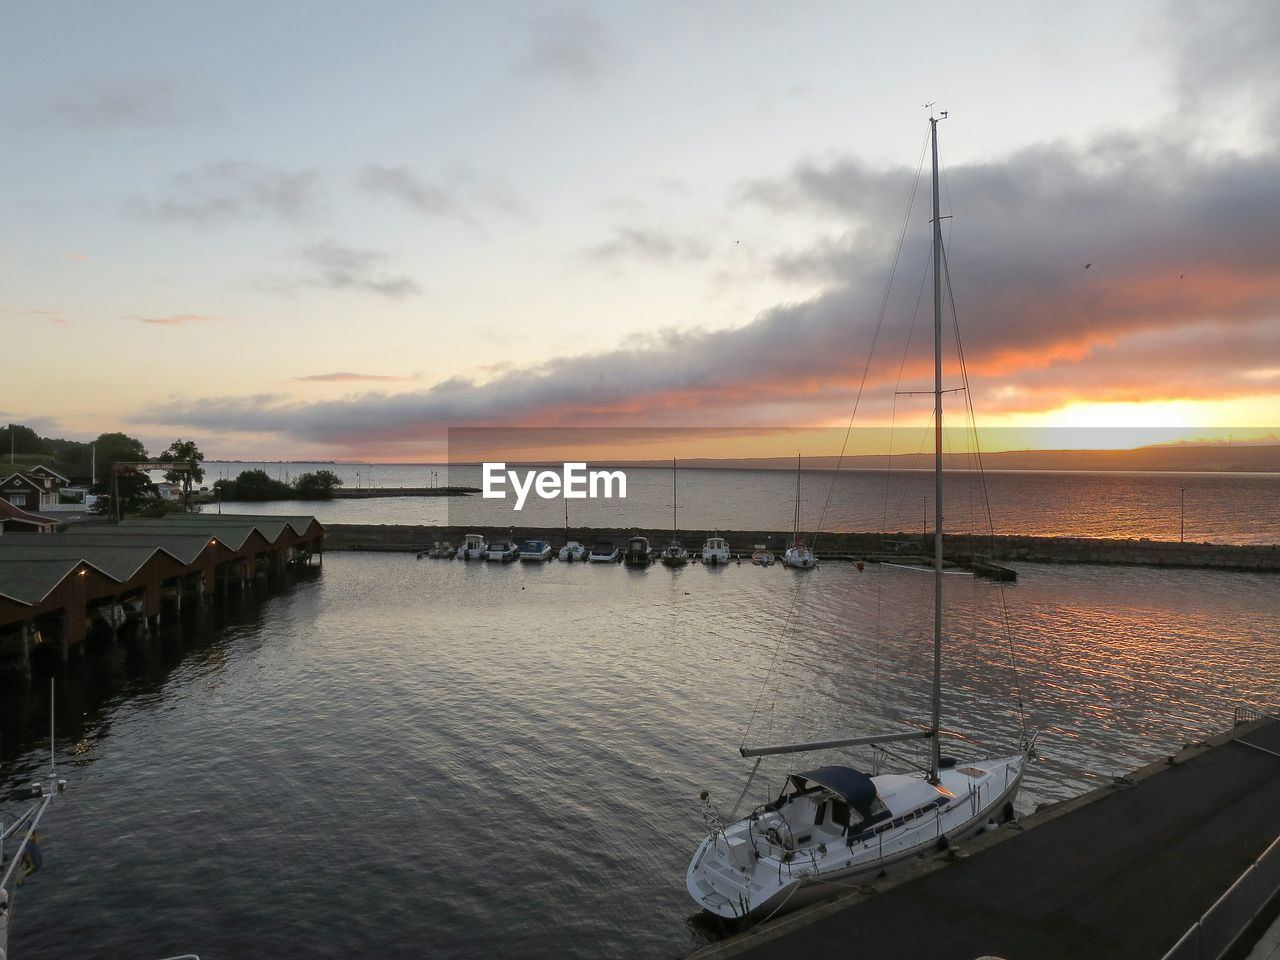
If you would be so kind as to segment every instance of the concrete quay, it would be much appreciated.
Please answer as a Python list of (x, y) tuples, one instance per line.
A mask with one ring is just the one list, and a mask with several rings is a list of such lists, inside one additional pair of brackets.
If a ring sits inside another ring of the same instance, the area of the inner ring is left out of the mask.
[(330, 499), (371, 499), (405, 497), (446, 497), (467, 496), (480, 493), (480, 488), (461, 486), (439, 486), (437, 487), (367, 487), (357, 488), (338, 488), (330, 492)]
[[(842, 898), (770, 922), (694, 952), (690, 960), (857, 957), (869, 960), (968, 960), (989, 955), (1007, 960), (1159, 960), (1175, 947), (1280, 834), (1280, 756), (1247, 746), (1229, 732), (1123, 777), (1111, 785), (1044, 810), (968, 842), (954, 852), (935, 854)], [(1247, 912), (1242, 926), (1219, 939), (1242, 935), (1236, 949), (1251, 943)], [(1217, 952), (1178, 956), (1218, 956)]]
[[(1135, 565), (1231, 570), (1280, 572), (1280, 545), (1235, 545), (1142, 540), (1014, 536), (979, 537), (948, 533), (944, 542), (947, 560), (967, 564), (975, 557), (995, 562), (1018, 562)], [(458, 545), (466, 533), (477, 533), (492, 539), (545, 539), (557, 546), (572, 538), (589, 546), (596, 540), (608, 540), (624, 547), (628, 536), (643, 535), (658, 549), (670, 540), (670, 529), (611, 528), (607, 529), (572, 528), (567, 536), (564, 527), (470, 527), (414, 525), (333, 524), (326, 527), (328, 550), (376, 550), (420, 552), (438, 540)], [(932, 554), (932, 544), (919, 533), (824, 533), (809, 540), (820, 556), (856, 559), (903, 559)], [(758, 543), (778, 554), (790, 540), (791, 533), (778, 531), (689, 530), (680, 532), (681, 541), (692, 550), (710, 536), (726, 537), (733, 551), (747, 557)]]

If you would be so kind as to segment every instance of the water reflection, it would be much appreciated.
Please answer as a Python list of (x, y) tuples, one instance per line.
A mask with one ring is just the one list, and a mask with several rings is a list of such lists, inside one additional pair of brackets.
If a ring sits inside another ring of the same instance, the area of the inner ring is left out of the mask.
[[(736, 755), (754, 709), (751, 736), (806, 739), (915, 721), (927, 715), (931, 630), (927, 575), (833, 564), (802, 577), (776, 567), (653, 569), (634, 575), (612, 565), (469, 565), (392, 555), (330, 554), (322, 573), (216, 612), (206, 624), (166, 625), (159, 638), (102, 650), (57, 674), (59, 765), (75, 766), (68, 802), (50, 814), (45, 868), (30, 880), (15, 933), (14, 955), (70, 958), (173, 954), (421, 957), (424, 942), (436, 957), (675, 955), (691, 946), (682, 872), (703, 828), (695, 797), (705, 787), (727, 808), (743, 785), (747, 765)], [(1029, 774), (1022, 806), (1072, 795), (1224, 726), (1237, 699), (1274, 704), (1280, 691), (1279, 611), (1274, 576), (1024, 564), (1016, 587), (949, 577), (945, 725), (977, 740), (974, 751), (1017, 740), (1019, 691), (1046, 757)], [(47, 694), (39, 680), (0, 699), (7, 785), (44, 769)], [(793, 762), (872, 761), (868, 755), (771, 759), (752, 797), (770, 795)], [(1012, 643), (1003, 640), (1002, 595), (1013, 626)]]

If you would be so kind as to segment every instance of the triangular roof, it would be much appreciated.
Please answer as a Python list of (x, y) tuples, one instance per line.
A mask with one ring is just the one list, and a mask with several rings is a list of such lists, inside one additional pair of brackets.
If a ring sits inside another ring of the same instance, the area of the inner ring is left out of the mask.
[(44, 488), (40, 483), (20, 471), (15, 471), (3, 477), (0, 477), (0, 488), (7, 485), (16, 478), (22, 480), (33, 488), (38, 491), (43, 492)]
[(29, 512), (15, 506), (2, 498), (0, 498), (0, 522), (13, 521), (29, 524), (35, 526), (50, 526), (58, 524), (60, 520)]
[(62, 543), (59, 536), (42, 536), (39, 543), (27, 543), (11, 546), (2, 541), (12, 539), (8, 537), (0, 539), (0, 564), (16, 562), (33, 562), (57, 560), (83, 560), (119, 582), (124, 582), (132, 578), (158, 553), (168, 553), (158, 546), (127, 543), (92, 545)]
[(247, 528), (255, 529), (270, 542), (275, 543), (287, 525), (298, 536), (305, 536), (314, 524), (323, 532), (323, 527), (312, 515), (264, 515), (242, 514), (172, 513), (160, 518), (130, 518), (121, 525), (140, 527), (161, 528), (170, 531), (191, 528), (213, 532), (220, 530), (238, 531)]
[(7, 534), (0, 539), (0, 554), (7, 548), (48, 546), (50, 541), (70, 547), (84, 547), (86, 552), (95, 548), (126, 547), (145, 547), (160, 550), (184, 565), (192, 564), (209, 545), (213, 538), (208, 534), (197, 532), (169, 534), (147, 529), (101, 524), (78, 526), (69, 531), (51, 536), (26, 533)]
[(38, 471), (42, 471), (60, 479), (69, 484), (71, 483), (70, 479), (48, 465), (40, 464), (28, 469), (25, 473), (33, 474)]
[(47, 559), (43, 560), (0, 561), (0, 595), (27, 606), (35, 606), (45, 599), (57, 586), (83, 564), (112, 580), (117, 579), (90, 562), (80, 559)]

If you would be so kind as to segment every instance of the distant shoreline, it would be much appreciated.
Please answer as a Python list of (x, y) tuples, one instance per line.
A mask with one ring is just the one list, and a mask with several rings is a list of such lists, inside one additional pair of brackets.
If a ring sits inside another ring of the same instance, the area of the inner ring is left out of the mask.
[[(984, 453), (980, 456), (982, 469), (994, 472), (1120, 473), (1280, 474), (1280, 444), (1200, 445), (1146, 447), (1125, 450), (1033, 450)], [(918, 453), (903, 454), (824, 455), (802, 457), (801, 465), (803, 470), (831, 470), (837, 468), (852, 470), (885, 470), (932, 469), (932, 456)], [(796, 470), (796, 459), (789, 457), (742, 457), (738, 458), (682, 458), (677, 461), (680, 469)], [(442, 467), (478, 467), (481, 461), (469, 460), (450, 463), (406, 462), (217, 460), (206, 464), (325, 464), (352, 467), (364, 466), (417, 468)], [(628, 460), (595, 458), (590, 462), (604, 466), (639, 469), (671, 469), (672, 460)], [(974, 470), (979, 465), (973, 453), (948, 453), (943, 455), (944, 470)], [(537, 459), (507, 461), (514, 466), (558, 466), (562, 461)]]

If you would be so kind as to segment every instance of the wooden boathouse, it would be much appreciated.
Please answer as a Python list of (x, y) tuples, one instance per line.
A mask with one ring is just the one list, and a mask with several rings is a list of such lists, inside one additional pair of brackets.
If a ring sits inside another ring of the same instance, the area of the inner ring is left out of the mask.
[(128, 624), (145, 633), (158, 624), (165, 609), (175, 612), (225, 591), (240, 589), (254, 579), (264, 578), (287, 567), (322, 561), (325, 529), (313, 516), (278, 516), (175, 514), (156, 519), (130, 519), (116, 524), (84, 525), (59, 534), (7, 533), (0, 537), (0, 670), (29, 672), (32, 653), (43, 648), (56, 650), (62, 660), (82, 645), (95, 627), (114, 634)]

